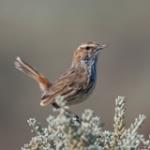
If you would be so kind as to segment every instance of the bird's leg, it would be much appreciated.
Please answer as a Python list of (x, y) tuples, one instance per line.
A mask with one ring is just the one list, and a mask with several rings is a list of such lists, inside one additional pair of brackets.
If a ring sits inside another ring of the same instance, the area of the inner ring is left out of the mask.
[(69, 114), (69, 118), (70, 116), (73, 120), (74, 118), (74, 121), (76, 121), (80, 123), (81, 123), (81, 118), (75, 113), (69, 110), (67, 110), (65, 111)]

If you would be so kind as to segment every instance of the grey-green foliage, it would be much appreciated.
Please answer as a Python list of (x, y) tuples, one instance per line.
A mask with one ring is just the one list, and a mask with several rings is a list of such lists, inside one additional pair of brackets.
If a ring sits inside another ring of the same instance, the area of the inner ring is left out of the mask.
[(119, 96), (116, 100), (115, 112), (114, 119), (114, 131), (109, 131), (104, 129), (103, 124), (100, 118), (96, 116), (92, 110), (88, 109), (83, 112), (82, 116), (78, 119), (76, 118), (74, 113), (71, 112), (64, 102), (62, 97), (57, 97), (57, 102), (62, 107), (57, 110), (59, 115), (55, 116), (50, 115), (47, 119), (48, 127), (45, 128), (41, 127), (40, 123), (35, 120), (37, 119), (32, 118), (28, 120), (28, 123), (35, 135), (28, 144), (26, 144), (20, 149), (25, 150), (150, 150), (150, 139), (145, 140), (144, 136), (136, 132), (140, 127), (145, 119), (145, 115), (139, 115), (139, 117), (133, 122), (129, 128), (125, 129), (125, 102), (124, 97)]

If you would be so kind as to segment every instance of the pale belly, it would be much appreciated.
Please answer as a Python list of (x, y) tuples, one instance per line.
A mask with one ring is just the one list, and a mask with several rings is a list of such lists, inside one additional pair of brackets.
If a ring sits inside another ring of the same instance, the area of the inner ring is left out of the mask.
[(89, 89), (85, 90), (80, 93), (77, 94), (79, 95), (77, 95), (73, 98), (72, 99), (68, 99), (67, 101), (69, 105), (76, 104), (80, 103), (86, 100), (87, 100), (87, 98), (91, 95), (95, 88), (95, 83), (93, 83), (90, 87)]

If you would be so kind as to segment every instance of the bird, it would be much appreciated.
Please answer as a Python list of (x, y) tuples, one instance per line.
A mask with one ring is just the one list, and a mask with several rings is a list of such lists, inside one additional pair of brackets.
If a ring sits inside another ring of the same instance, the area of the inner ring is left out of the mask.
[(65, 102), (69, 105), (77, 104), (82, 102), (88, 98), (88, 97), (93, 91), (95, 87), (97, 79), (97, 63), (99, 55), (99, 54), (102, 50), (103, 49), (107, 47), (107, 45), (105, 44), (92, 41), (82, 43), (75, 51), (74, 50), (72, 62), (70, 66), (65, 73), (61, 74), (60, 77), (53, 82), (51, 82), (41, 73), (40, 73), (34, 68), (26, 62), (19, 57), (16, 57), (14, 64), (16, 68), (17, 69), (24, 73), (37, 82), (42, 92), (41, 100), (40, 105), (44, 107), (49, 105), (50, 104), (56, 108), (60, 108), (56, 101), (57, 96), (62, 96)]

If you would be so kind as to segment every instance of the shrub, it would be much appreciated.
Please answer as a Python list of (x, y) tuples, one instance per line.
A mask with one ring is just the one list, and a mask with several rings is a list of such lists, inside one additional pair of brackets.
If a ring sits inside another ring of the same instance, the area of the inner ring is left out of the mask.
[(143, 123), (145, 116), (140, 114), (130, 126), (127, 130), (125, 127), (125, 102), (124, 97), (119, 96), (116, 100), (115, 108), (114, 123), (113, 128), (114, 126), (114, 131), (109, 131), (103, 128), (103, 124), (100, 118), (95, 115), (94, 111), (87, 109), (83, 112), (81, 117), (79, 118), (72, 112), (70, 110), (68, 106), (67, 107), (62, 97), (57, 97), (57, 102), (61, 107), (61, 108), (53, 111), (58, 111), (58, 114), (55, 116), (50, 115), (47, 119), (48, 127), (44, 128), (41, 125), (36, 119), (32, 118), (28, 119), (28, 123), (35, 135), (28, 144), (26, 144), (20, 149), (25, 150), (150, 150), (150, 139), (146, 140), (142, 134), (137, 133), (137, 131)]

